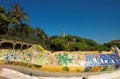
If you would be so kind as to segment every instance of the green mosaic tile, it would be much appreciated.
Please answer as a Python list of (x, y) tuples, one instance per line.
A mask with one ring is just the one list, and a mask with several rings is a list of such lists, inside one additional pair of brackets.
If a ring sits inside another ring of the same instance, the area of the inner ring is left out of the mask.
[(102, 71), (106, 71), (108, 68), (108, 66), (102, 66), (101, 72)]

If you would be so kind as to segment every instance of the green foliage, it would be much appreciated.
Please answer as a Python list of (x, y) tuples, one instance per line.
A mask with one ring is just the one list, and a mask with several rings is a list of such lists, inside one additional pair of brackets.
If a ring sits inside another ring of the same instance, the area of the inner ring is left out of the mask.
[(82, 43), (76, 42), (72, 44), (68, 47), (70, 47), (69, 50), (72, 51), (76, 51), (80, 50), (81, 44)]
[(77, 42), (84, 43), (84, 39), (78, 36), (74, 36), (74, 41)]
[(0, 34), (6, 34), (6, 32), (8, 29), (8, 25), (10, 21), (11, 20), (7, 17), (7, 13), (5, 12), (5, 8), (1, 6), (0, 7)]
[(50, 46), (53, 51), (60, 51), (67, 50), (67, 41), (64, 39), (60, 37), (56, 37), (58, 38), (51, 39), (50, 42)]
[(0, 13), (5, 13), (5, 8), (2, 6), (0, 6)]
[(85, 43), (91, 45), (89, 46), (94, 46), (98, 44), (94, 41), (90, 39), (84, 39), (84, 41)]
[(50, 48), (54, 51), (58, 51), (59, 49), (59, 51), (63, 50), (74, 51), (104, 51), (102, 50), (107, 51), (111, 49), (107, 46), (96, 43), (95, 41), (90, 39), (82, 38), (78, 36), (67, 35), (63, 38), (59, 36), (52, 36), (50, 39)]
[(113, 46), (117, 46), (120, 50), (120, 43), (116, 42), (107, 42), (109, 43), (104, 43), (104, 47), (105, 46), (109, 48), (111, 48)]
[(66, 35), (65, 37), (66, 41), (71, 42), (75, 41), (74, 40), (74, 37), (71, 35)]

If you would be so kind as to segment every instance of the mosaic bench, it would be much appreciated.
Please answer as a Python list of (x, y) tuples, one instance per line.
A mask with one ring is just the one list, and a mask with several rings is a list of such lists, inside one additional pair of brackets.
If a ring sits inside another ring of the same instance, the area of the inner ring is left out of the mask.
[[(96, 72), (111, 71), (116, 70), (120, 68), (120, 60), (119, 53), (120, 53), (118, 48), (116, 47), (113, 48), (115, 49), (111, 51), (111, 54), (105, 53), (107, 54), (98, 53), (94, 54), (82, 53), (78, 54), (74, 53), (70, 54), (66, 53), (46, 53), (37, 49), (37, 46), (34, 46), (29, 49), (21, 51), (20, 50), (4, 49), (0, 49), (0, 66), (3, 67), (15, 66), (27, 68), (38, 71), (39, 72), (43, 72), (45, 71), (50, 72), (67, 73), (81, 73)], [(20, 71), (20, 69), (15, 69), (18, 70)], [(22, 71), (24, 71), (23, 69)]]

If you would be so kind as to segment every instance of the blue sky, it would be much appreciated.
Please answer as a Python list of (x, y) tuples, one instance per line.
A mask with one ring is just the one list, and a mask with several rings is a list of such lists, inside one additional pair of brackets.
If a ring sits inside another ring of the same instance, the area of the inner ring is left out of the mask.
[(115, 39), (120, 39), (120, 0), (0, 0), (0, 5), (2, 5), (8, 9), (9, 5), (10, 4), (18, 2), (19, 3), (24, 7), (24, 11), (28, 12), (29, 15), (31, 20), (30, 25), (34, 27), (38, 27), (38, 26), (46, 32), (49, 36), (56, 35), (61, 35), (62, 31), (63, 30), (64, 30), (66, 34), (76, 35), (81, 37), (86, 38), (92, 39), (99, 43), (101, 43), (108, 42)]

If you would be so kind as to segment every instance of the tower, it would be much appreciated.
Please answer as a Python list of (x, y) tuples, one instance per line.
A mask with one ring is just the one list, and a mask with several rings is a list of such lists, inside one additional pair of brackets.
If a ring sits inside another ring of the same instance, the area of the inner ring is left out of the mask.
[(63, 29), (62, 32), (62, 37), (65, 37), (65, 33)]

